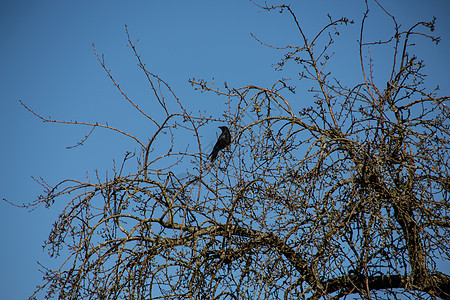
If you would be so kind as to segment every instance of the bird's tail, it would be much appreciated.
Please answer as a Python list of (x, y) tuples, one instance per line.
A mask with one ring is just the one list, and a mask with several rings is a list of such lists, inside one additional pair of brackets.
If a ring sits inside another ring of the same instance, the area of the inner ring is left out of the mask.
[(218, 151), (215, 150), (214, 149), (210, 155), (210, 161), (213, 162), (214, 162), (214, 161), (216, 158), (218, 154)]

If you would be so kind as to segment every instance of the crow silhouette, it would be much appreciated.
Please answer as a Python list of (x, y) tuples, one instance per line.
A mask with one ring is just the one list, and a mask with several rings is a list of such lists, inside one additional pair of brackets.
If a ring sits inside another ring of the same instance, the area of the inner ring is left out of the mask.
[(211, 162), (214, 162), (220, 150), (221, 150), (227, 147), (231, 142), (231, 135), (229, 129), (225, 126), (221, 126), (219, 127), (222, 131), (222, 132), (217, 141), (210, 155), (210, 158)]

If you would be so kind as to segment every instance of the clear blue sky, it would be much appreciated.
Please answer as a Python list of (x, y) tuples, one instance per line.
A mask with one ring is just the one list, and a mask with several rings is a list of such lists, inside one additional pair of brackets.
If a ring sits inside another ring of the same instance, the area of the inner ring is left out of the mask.
[[(207, 108), (203, 104), (208, 102), (208, 113), (220, 117), (225, 99), (195, 92), (187, 82), (191, 77), (210, 79), (214, 77), (217, 82), (236, 86), (249, 84), (270, 85), (282, 74), (273, 71), (271, 66), (283, 54), (262, 46), (250, 37), (250, 32), (275, 45), (294, 44), (298, 37), (290, 18), (285, 14), (263, 12), (248, 1), (49, 1), (18, 1), (0, 1), (0, 123), (2, 144), (0, 150), (0, 197), (19, 204), (31, 201), (43, 190), (30, 176), (41, 177), (52, 185), (65, 178), (82, 179), (96, 169), (102, 174), (111, 169), (113, 159), (119, 160), (125, 151), (134, 149), (135, 145), (123, 137), (98, 129), (84, 146), (66, 151), (65, 147), (75, 145), (90, 130), (82, 127), (46, 124), (27, 112), (19, 103), (20, 99), (39, 113), (58, 119), (99, 122), (108, 121), (111, 125), (131, 131), (140, 137), (148, 135), (149, 125), (124, 103), (99, 65), (90, 44), (95, 43), (98, 51), (105, 54), (105, 60), (122, 87), (147, 110), (151, 111), (150, 92), (131, 52), (126, 46), (125, 23), (134, 38), (141, 40), (138, 44), (141, 54), (149, 69), (167, 80), (186, 106), (194, 110)], [(41, 248), (63, 203), (58, 203), (50, 209), (41, 208), (31, 213), (0, 201), (0, 289), (3, 299), (26, 299), (41, 279), (37, 263), (52, 264)], [(429, 82), (442, 87), (442, 94), (450, 94), (449, 85), (450, 1), (428, 1), (381, 1), (392, 14), (397, 16), (399, 23), (409, 26), (419, 21), (437, 17), (437, 34), (443, 38), (439, 46), (427, 42), (417, 51), (424, 55)], [(291, 0), (293, 9), (308, 32), (314, 32), (327, 21), (327, 12), (336, 17), (345, 16), (358, 22), (362, 17), (363, 1), (295, 1)], [(349, 82), (360, 80), (354, 54), (359, 27), (355, 25), (341, 29), (342, 39), (334, 50), (343, 52), (334, 66), (338, 75)], [(371, 17), (370, 33), (377, 38), (389, 31), (389, 21), (385, 16), (378, 20), (373, 2), (374, 11)], [(218, 128), (212, 127), (208, 137), (214, 137)], [(378, 64), (391, 57), (379, 57)]]

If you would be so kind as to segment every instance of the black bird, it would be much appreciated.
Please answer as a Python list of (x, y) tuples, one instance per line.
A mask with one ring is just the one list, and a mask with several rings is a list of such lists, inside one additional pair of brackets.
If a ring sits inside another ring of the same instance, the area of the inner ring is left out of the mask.
[(222, 132), (217, 141), (210, 156), (210, 159), (212, 163), (216, 158), (220, 150), (224, 149), (225, 148), (230, 145), (231, 141), (231, 135), (229, 129), (225, 126), (219, 126), (219, 127), (222, 131)]

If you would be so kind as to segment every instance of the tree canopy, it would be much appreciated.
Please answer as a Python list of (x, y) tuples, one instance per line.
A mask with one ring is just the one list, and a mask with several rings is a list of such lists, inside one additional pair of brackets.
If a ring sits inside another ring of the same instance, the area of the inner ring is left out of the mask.
[[(128, 44), (153, 93), (153, 100), (158, 106), (153, 113), (144, 111), (121, 88), (100, 54), (94, 49), (101, 65), (125, 100), (150, 122), (152, 130), (148, 140), (141, 140), (129, 133), (106, 124), (63, 121), (47, 118), (24, 106), (43, 121), (105, 128), (134, 139), (139, 151), (126, 153), (122, 162), (114, 166), (113, 176), (92, 178), (83, 182), (66, 178), (53, 187), (42, 181), (44, 193), (29, 206), (52, 205), (57, 198), (68, 202), (55, 222), (46, 245), (51, 256), (63, 254), (60, 269), (45, 268), (44, 282), (32, 297), (42, 294), (63, 299), (339, 299), (351, 295), (371, 299), (385, 299), (388, 295), (414, 299), (450, 298), (450, 276), (438, 270), (439, 262), (450, 259), (450, 223), (449, 98), (425, 84), (424, 63), (414, 52), (414, 43), (440, 42), (433, 34), (435, 20), (420, 22), (409, 28), (400, 27), (395, 17), (374, 1), (392, 21), (393, 35), (387, 40), (366, 40), (365, 28), (369, 7), (358, 25), (346, 18), (333, 19), (314, 35), (308, 36), (293, 10), (288, 5), (260, 6), (263, 10), (282, 12), (297, 29), (297, 44), (280, 47), (254, 37), (264, 47), (272, 47), (284, 54), (274, 67), (283, 74), (286, 68), (297, 70), (291, 80), (282, 77), (268, 87), (249, 85), (233, 87), (225, 83), (221, 86), (204, 79), (190, 79), (195, 90), (220, 96), (226, 107), (221, 117), (195, 112), (176, 93), (170, 84), (147, 68), (131, 35), (127, 30)], [(350, 80), (357, 84), (347, 85), (348, 79), (335, 77), (328, 67), (335, 52), (347, 50), (332, 48), (344, 25), (360, 26), (360, 35), (356, 37), (361, 71)], [(216, 137), (203, 137), (204, 127), (228, 125), (232, 136), (231, 144), (211, 163), (208, 157)], [(370, 55), (370, 47), (384, 47), (390, 54), (389, 68), (384, 70), (387, 81), (381, 85), (374, 80), (373, 72), (377, 60)], [(299, 100), (306, 93), (314, 97), (314, 104), (304, 108)], [(306, 82), (310, 89), (301, 91), (293, 82)], [(182, 136), (192, 136), (189, 145), (181, 145)]]

